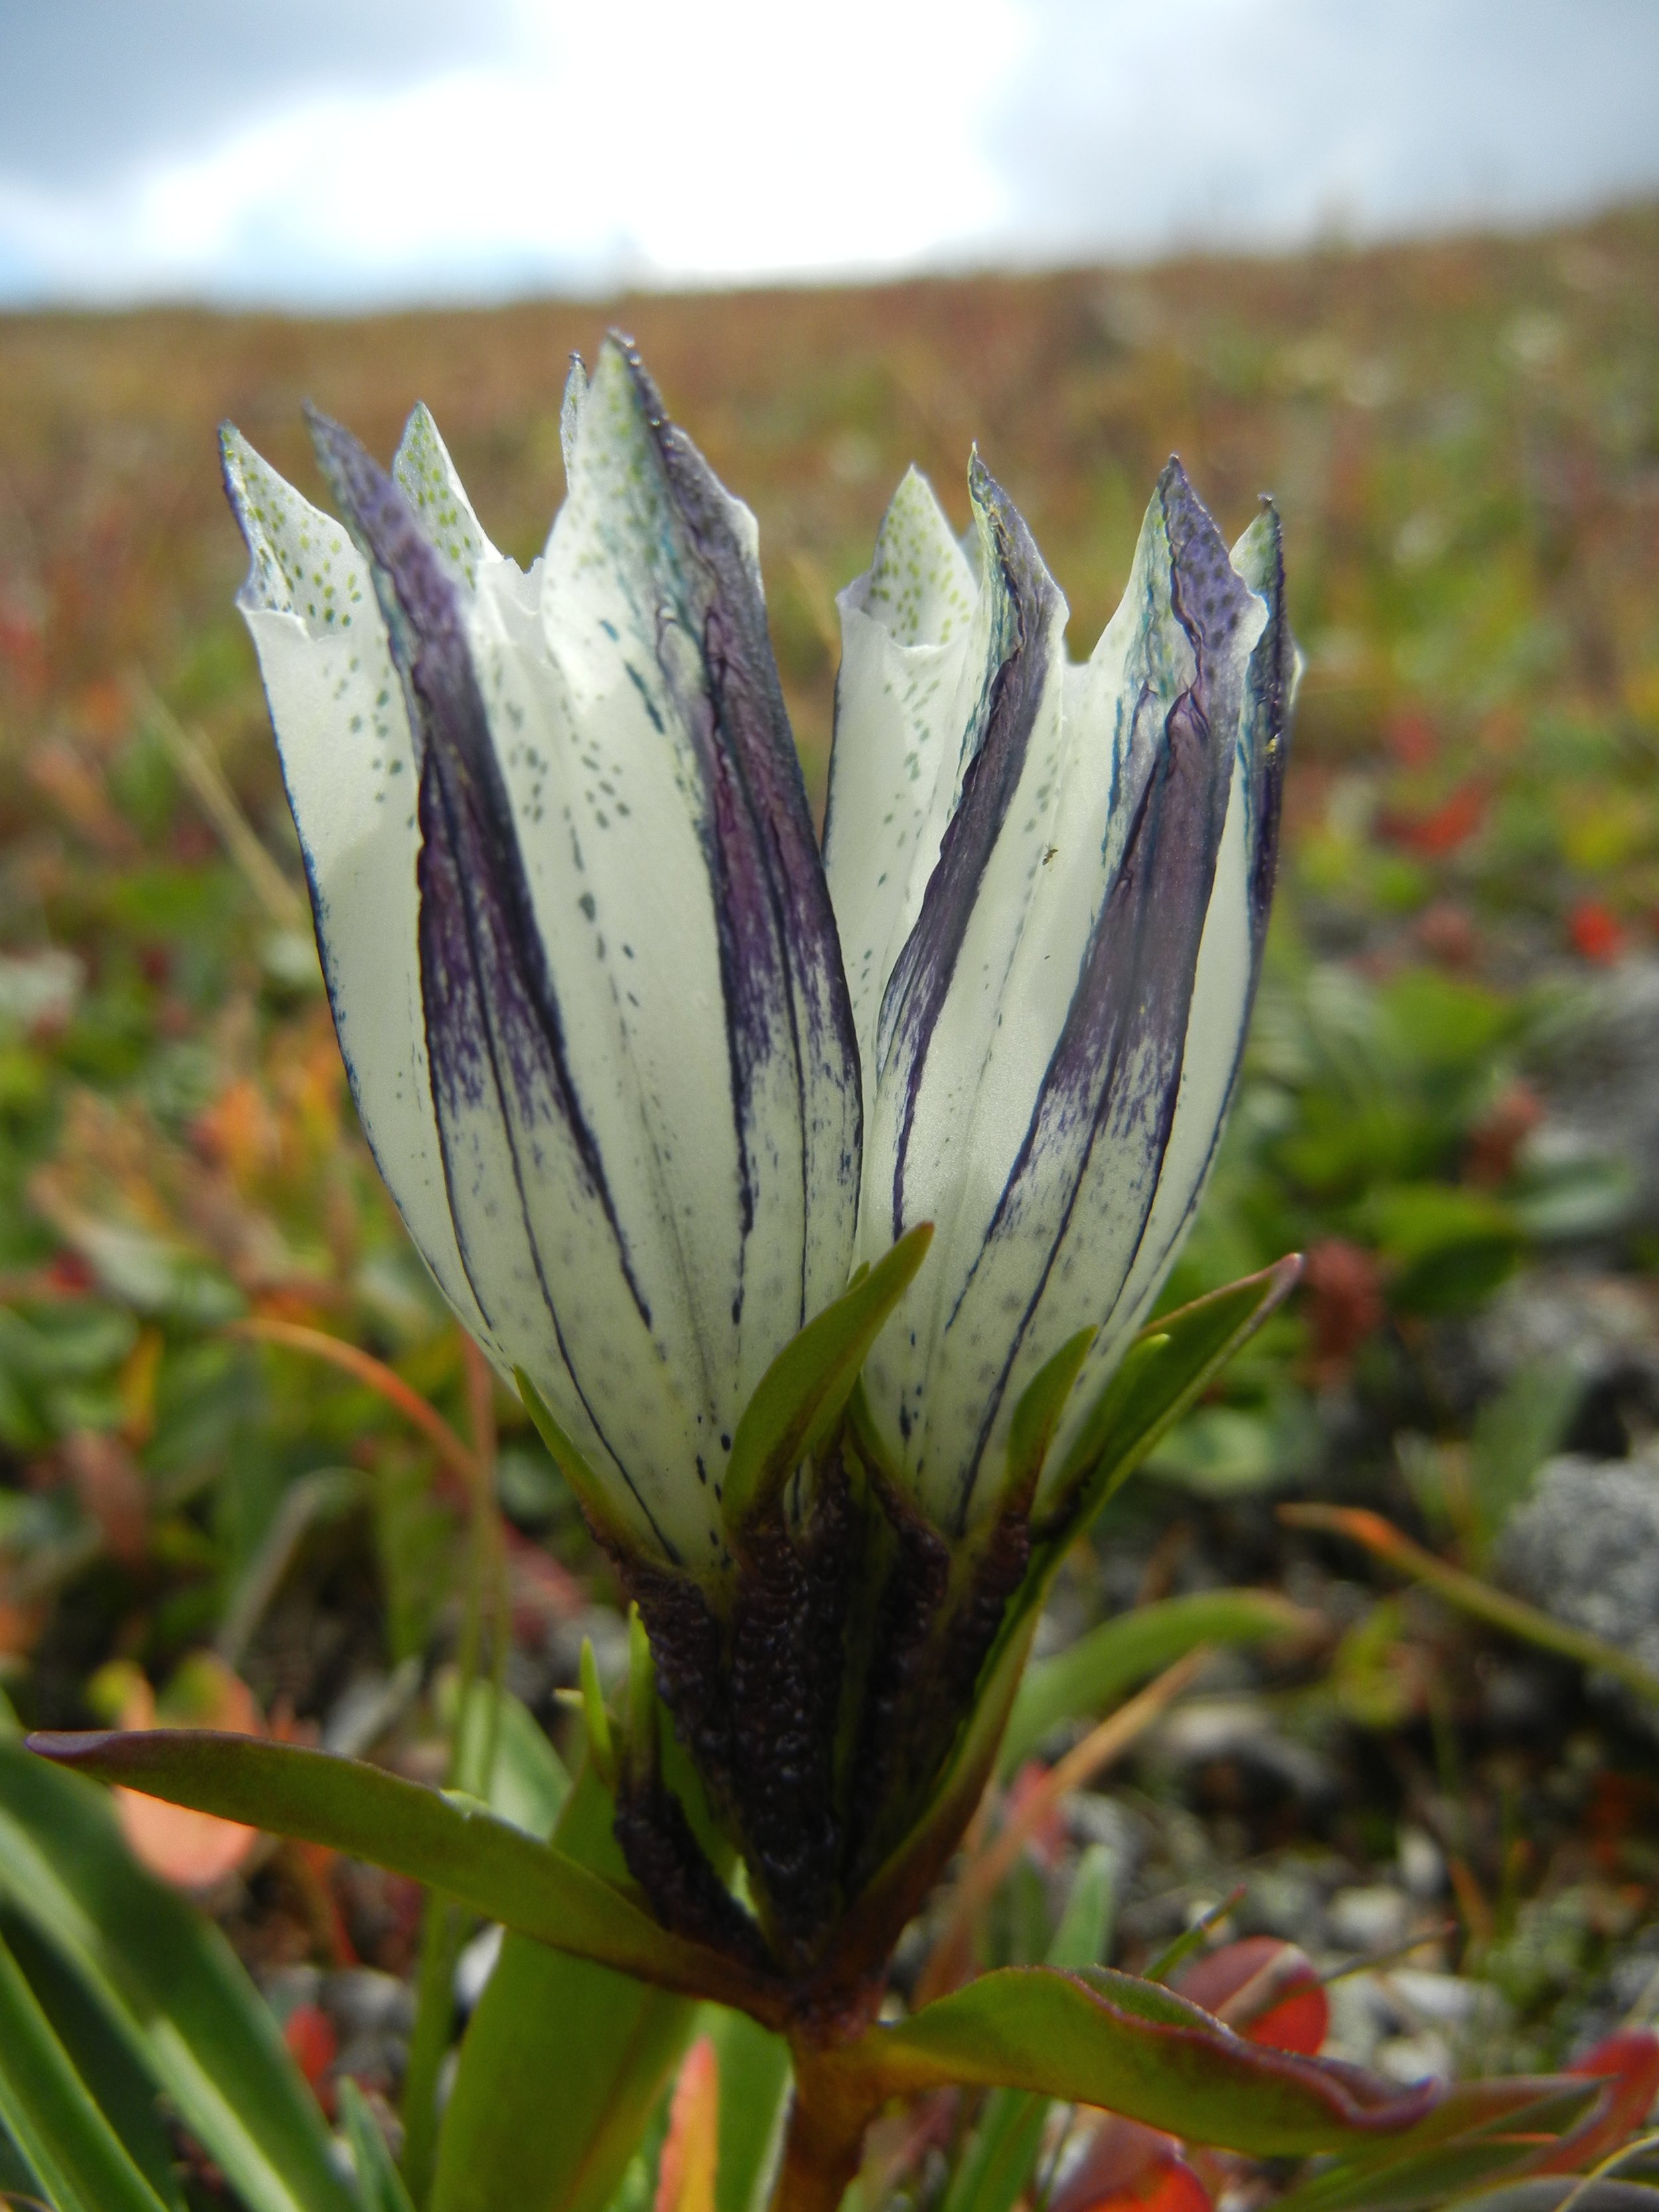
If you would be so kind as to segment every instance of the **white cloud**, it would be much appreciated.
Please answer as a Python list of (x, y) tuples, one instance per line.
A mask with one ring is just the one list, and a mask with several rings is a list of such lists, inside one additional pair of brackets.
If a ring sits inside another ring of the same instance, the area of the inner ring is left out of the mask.
[[(1527, 218), (1659, 185), (1659, 7), (1651, 0), (839, 0), (835, 7), (777, 5), (777, 0), (634, 0), (626, 10), (568, 0), (477, 0), (476, 42), (460, 56), (454, 10), (420, 0), (246, 0), (209, 41), (202, 0), (56, 0), (71, 17), (100, 5), (131, 35), (110, 44), (103, 76), (76, 79), (90, 46), (40, 33), (57, 16), (0, 0), (0, 296), (112, 300), (164, 295), (341, 306), (611, 284), (884, 271), (964, 261), (1152, 252), (1177, 242), (1291, 242), (1340, 216), (1361, 232), (1413, 229), (1483, 215)], [(79, 137), (49, 128), (52, 100), (69, 101)], [(32, 137), (5, 121), (39, 96)], [(173, 44), (141, 36), (147, 20), (168, 24)]]
[(899, 0), (843, 0), (832, 15), (744, 0), (636, 0), (621, 34), (614, 12), (590, 9), (526, 21), (514, 66), (448, 72), (386, 95), (314, 94), (187, 159), (152, 161), (126, 179), (76, 193), (0, 181), (0, 230), (13, 264), (38, 270), (43, 289), (104, 298), (173, 291), (325, 300), (416, 295), (483, 295), (532, 283), (698, 279), (904, 265), (984, 234), (1004, 213), (1001, 185), (979, 145), (981, 119), (1019, 33), (1010, 0), (957, 0), (947, 40), (928, 9)]
[(1030, 39), (1001, 99), (991, 139), (1012, 198), (1003, 239), (1017, 254), (1165, 251), (1176, 244), (1293, 244), (1328, 227), (1370, 236), (1570, 213), (1659, 185), (1659, 8), (1649, 0), (1024, 0)]

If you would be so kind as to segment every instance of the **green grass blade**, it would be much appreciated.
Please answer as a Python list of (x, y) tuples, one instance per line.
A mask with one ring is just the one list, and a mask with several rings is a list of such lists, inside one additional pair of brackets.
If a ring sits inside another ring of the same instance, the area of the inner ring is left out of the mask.
[[(431, 2212), (603, 2212), (620, 2181), (647, 2122), (689, 2037), (696, 2006), (614, 1972), (510, 1933), (468, 2027), (440, 2134)], [(580, 1773), (555, 1832), (559, 1849), (573, 1860), (607, 1876), (621, 1874), (622, 1862), (611, 1835), (612, 1799), (591, 1767)]]
[(129, 2049), (76, 1972), (10, 1906), (0, 1906), (0, 1940), (9, 1948), (76, 2070), (152, 2190), (173, 2212), (185, 2212), (185, 2202), (175, 2170), (175, 2146), (160, 2113), (158, 2088), (153, 2071)]
[(350, 2149), (363, 2212), (415, 2212), (415, 2207), (364, 2097), (354, 2081), (344, 2075), (338, 2083), (339, 2110)]
[(0, 1942), (0, 2116), (58, 2212), (166, 2212), (70, 2063), (20, 1968), (7, 1948)]
[[(1042, 2094), (1001, 2087), (989, 2094), (971, 2146), (951, 2179), (942, 2212), (1009, 2212), (1032, 2179), (1051, 2101)], [(1112, 1911), (1113, 1873), (1111, 1857), (1103, 1846), (1094, 1845), (1080, 1861), (1060, 1927), (1049, 1948), (1047, 1963), (1060, 1969), (1095, 1965), (1103, 1954)]]
[(58, 1771), (13, 1743), (0, 1743), (0, 1896), (73, 1971), (115, 2033), (173, 2102), (183, 2119), (253, 2212), (351, 2212), (351, 2198), (334, 2168), (329, 2136), (315, 2100), (296, 2070), (271, 2016), (219, 1932), (198, 1911), (137, 1866), (123, 1843), (105, 1794), (80, 1778)]
[(1309, 1616), (1276, 1592), (1242, 1589), (1194, 1593), (1133, 1608), (1105, 1622), (1057, 1656), (1029, 1665), (1017, 1695), (1000, 1758), (1000, 1771), (1006, 1775), (1030, 1756), (1049, 1730), (1064, 1721), (1100, 1716), (1139, 1685), (1200, 1645), (1239, 1645), (1307, 1632)]
[(714, 2212), (765, 2212), (782, 2139), (792, 2079), (790, 2056), (785, 2041), (740, 2013), (710, 2007), (705, 2021), (715, 2047), (720, 2072), (720, 2107)]

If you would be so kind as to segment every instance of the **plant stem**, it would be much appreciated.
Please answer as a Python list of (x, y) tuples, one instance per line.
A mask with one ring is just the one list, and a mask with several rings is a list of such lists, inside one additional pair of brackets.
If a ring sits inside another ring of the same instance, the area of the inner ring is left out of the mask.
[(794, 2074), (793, 2091), (783, 2154), (769, 2212), (837, 2212), (845, 2191), (859, 2171), (866, 2130), (883, 2100), (857, 2069), (838, 2063), (834, 2054), (795, 2044), (792, 2048)]
[(1644, 1700), (1659, 1703), (1659, 1678), (1617, 1646), (1586, 1631), (1581, 1631), (1452, 1565), (1409, 1538), (1383, 1517), (1367, 1510), (1289, 1504), (1279, 1508), (1279, 1517), (1289, 1525), (1345, 1535), (1408, 1575), (1425, 1583), (1459, 1608), (1511, 1635), (1612, 1675)]

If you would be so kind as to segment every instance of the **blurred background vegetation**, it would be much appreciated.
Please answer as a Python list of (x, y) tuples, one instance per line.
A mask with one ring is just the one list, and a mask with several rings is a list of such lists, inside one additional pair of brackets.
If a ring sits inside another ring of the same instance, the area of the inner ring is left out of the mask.
[[(404, 1238), (355, 1126), (310, 942), (301, 872), (251, 651), (232, 605), (245, 558), (217, 485), (213, 426), (230, 416), (278, 468), (318, 495), (299, 408), (310, 397), (387, 454), (413, 402), (428, 402), (495, 542), (528, 562), (562, 495), (557, 418), (565, 357), (618, 322), (636, 337), (672, 410), (758, 517), (774, 637), (811, 787), (822, 800), (838, 647), (834, 594), (864, 566), (885, 499), (915, 459), (960, 522), (972, 441), (1021, 507), (1072, 606), (1071, 650), (1087, 653), (1121, 590), (1146, 498), (1172, 447), (1231, 538), (1270, 490), (1284, 512), (1293, 623), (1307, 653), (1270, 962), (1232, 1131), (1170, 1301), (1302, 1248), (1306, 1286), (1079, 1553), (1051, 1641), (1141, 1601), (1237, 1583), (1276, 1586), (1304, 1609), (1301, 1643), (1220, 1662), (1082, 1823), (1121, 1850), (1120, 1959), (1133, 1966), (1237, 1878), (1252, 1885), (1242, 1925), (1369, 1951), (1418, 1933), (1490, 1990), (1482, 2063), (1541, 2063), (1640, 2005), (1659, 1959), (1653, 1707), (1398, 1574), (1337, 1531), (1287, 1528), (1275, 1507), (1301, 1498), (1376, 1509), (1449, 1566), (1659, 1661), (1659, 210), (1639, 210), (1563, 234), (1148, 268), (307, 321), (189, 311), (8, 316), (0, 344), (0, 1681), (30, 1724), (250, 1711), (263, 1724), (441, 1773), (441, 1674), (460, 1632), (461, 1486), (384, 1394), (279, 1340), (283, 1327), (318, 1329), (371, 1353), (487, 1443), (460, 1344)], [(497, 1466), (512, 1627), (508, 1686), (550, 1727), (585, 1633), (615, 1657), (615, 1592), (538, 1445), (503, 1400)], [(264, 1982), (331, 1969), (406, 1971), (419, 1912), (407, 1885), (286, 1847), (196, 1880)], [(1410, 2019), (1349, 2005), (1335, 2046), (1407, 2069), (1470, 2014)], [(395, 2022), (353, 2071), (396, 2073)]]

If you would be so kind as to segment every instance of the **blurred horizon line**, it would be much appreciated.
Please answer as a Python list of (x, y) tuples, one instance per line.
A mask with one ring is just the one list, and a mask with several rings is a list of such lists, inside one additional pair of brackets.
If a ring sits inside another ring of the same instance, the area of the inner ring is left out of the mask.
[(842, 268), (761, 270), (753, 274), (623, 271), (610, 281), (560, 280), (549, 271), (470, 293), (444, 289), (356, 298), (228, 293), (221, 289), (139, 291), (98, 297), (68, 289), (0, 298), (0, 321), (133, 319), (151, 316), (332, 323), (427, 316), (485, 314), (544, 305), (597, 307), (639, 301), (886, 291), (938, 284), (1033, 281), (1091, 274), (1141, 276), (1207, 263), (1252, 264), (1376, 258), (1403, 251), (1517, 243), (1595, 229), (1659, 214), (1659, 188), (1609, 194), (1556, 212), (1491, 210), (1390, 226), (1361, 227), (1335, 216), (1294, 239), (1173, 239), (1162, 246), (1101, 252), (1014, 252), (982, 247), (927, 254), (909, 266), (864, 263)]

